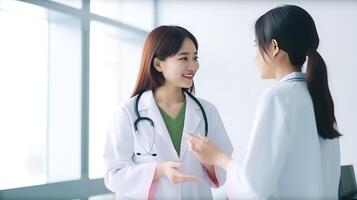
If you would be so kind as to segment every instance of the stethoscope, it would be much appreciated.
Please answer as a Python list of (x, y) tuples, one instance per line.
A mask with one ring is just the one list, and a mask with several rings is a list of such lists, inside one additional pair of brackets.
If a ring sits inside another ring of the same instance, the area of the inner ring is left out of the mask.
[[(144, 153), (138, 152), (134, 153), (134, 155), (141, 156), (157, 156), (157, 153), (152, 153), (153, 147), (155, 143), (154, 124), (153, 120), (148, 117), (143, 117), (139, 114), (138, 107), (139, 102), (141, 97), (144, 92), (144, 90), (137, 95), (135, 102), (135, 107), (134, 107), (137, 118), (134, 122), (134, 130), (138, 141), (139, 141), (142, 148), (145, 152)], [(149, 123), (152, 128), (152, 136), (153, 140), (148, 150), (146, 149), (144, 144), (142, 142), (138, 133), (138, 123), (142, 121), (146, 121), (149, 122)], [(192, 94), (185, 90), (183, 90), (189, 97), (193, 99), (198, 106), (199, 106), (202, 113), (204, 119), (205, 129), (205, 137), (207, 137), (208, 133), (208, 126), (207, 117), (204, 109), (200, 102)]]

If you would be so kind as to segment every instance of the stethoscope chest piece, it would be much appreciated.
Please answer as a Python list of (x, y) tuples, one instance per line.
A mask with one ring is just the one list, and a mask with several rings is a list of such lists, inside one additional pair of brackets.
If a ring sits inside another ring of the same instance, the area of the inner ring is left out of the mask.
[[(138, 143), (138, 149), (140, 149), (140, 152), (135, 152), (134, 155), (139, 156), (152, 156), (156, 157), (157, 155), (157, 153), (153, 153), (156, 137), (154, 124), (150, 118), (143, 117), (139, 117), (134, 123), (135, 125), (134, 129), (136, 129), (135, 132), (136, 140)], [(142, 122), (147, 122), (151, 128), (150, 134), (149, 135), (146, 131), (145, 133), (139, 130), (138, 129), (139, 124), (137, 123), (141, 121), (140, 125), (143, 126), (146, 124)], [(148, 142), (148, 144), (145, 144), (144, 140)]]

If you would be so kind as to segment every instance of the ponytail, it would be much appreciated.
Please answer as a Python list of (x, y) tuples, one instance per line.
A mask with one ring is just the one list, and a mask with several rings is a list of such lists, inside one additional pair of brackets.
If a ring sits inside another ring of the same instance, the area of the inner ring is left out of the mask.
[(258, 19), (255, 24), (255, 35), (259, 49), (266, 51), (266, 49), (271, 43), (272, 39), (275, 39), (278, 43), (280, 48), (288, 54), (290, 63), (298, 70), (300, 71), (308, 56), (306, 82), (313, 104), (317, 129), (319, 136), (325, 139), (330, 139), (337, 138), (342, 135), (336, 130), (336, 121), (334, 111), (334, 105), (328, 85), (328, 81), (326, 65), (322, 57), (316, 50), (319, 45), (319, 38), (314, 20), (308, 12), (302, 8), (294, 5), (285, 5), (270, 10), (259, 18)]
[(327, 139), (333, 139), (338, 137), (342, 135), (336, 130), (336, 120), (334, 112), (334, 105), (328, 84), (327, 70), (326, 65), (323, 59), (319, 53), (315, 50), (308, 54), (307, 73), (306, 79), (307, 81), (307, 86), (313, 102), (315, 117), (318, 133), (322, 138)]

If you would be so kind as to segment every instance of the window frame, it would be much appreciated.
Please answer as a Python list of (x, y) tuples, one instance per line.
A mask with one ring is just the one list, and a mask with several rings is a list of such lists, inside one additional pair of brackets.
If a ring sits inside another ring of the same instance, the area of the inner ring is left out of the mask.
[[(65, 14), (77, 17), (81, 22), (81, 47), (82, 51), (81, 60), (81, 109), (81, 175), (79, 180), (67, 181), (38, 185), (0, 190), (0, 199), (75, 199), (87, 199), (92, 196), (103, 194), (112, 193), (105, 187), (103, 178), (95, 179), (89, 179), (89, 63), (90, 29), (90, 22), (93, 20), (97, 21), (128, 31), (145, 36), (149, 33), (146, 30), (124, 23), (120, 21), (94, 14), (90, 12), (90, 0), (82, 0), (82, 8), (79, 9), (56, 2), (45, 0), (16, 0), (18, 1), (28, 3)], [(154, 26), (157, 26), (158, 22), (158, 0), (152, 0), (154, 5), (153, 15), (154, 19)]]

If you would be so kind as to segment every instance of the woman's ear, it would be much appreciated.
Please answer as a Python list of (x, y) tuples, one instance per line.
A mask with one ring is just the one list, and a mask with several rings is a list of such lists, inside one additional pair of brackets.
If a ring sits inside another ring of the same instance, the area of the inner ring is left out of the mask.
[(276, 40), (274, 39), (272, 39), (271, 45), (272, 55), (273, 57), (277, 55), (280, 49)]
[(162, 72), (162, 60), (161, 62), (158, 58), (154, 58), (154, 62), (152, 63), (154, 63), (154, 67), (157, 71)]

